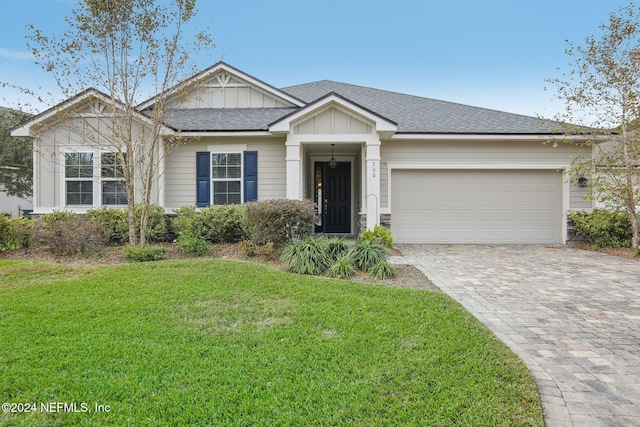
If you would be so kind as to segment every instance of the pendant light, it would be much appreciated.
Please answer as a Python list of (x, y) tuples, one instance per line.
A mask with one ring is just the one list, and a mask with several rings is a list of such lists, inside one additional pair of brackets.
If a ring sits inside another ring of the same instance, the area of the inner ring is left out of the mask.
[(334, 156), (334, 148), (335, 144), (331, 144), (331, 150), (332, 150), (331, 154), (331, 158), (329, 162), (329, 168), (334, 169), (337, 167), (337, 161)]

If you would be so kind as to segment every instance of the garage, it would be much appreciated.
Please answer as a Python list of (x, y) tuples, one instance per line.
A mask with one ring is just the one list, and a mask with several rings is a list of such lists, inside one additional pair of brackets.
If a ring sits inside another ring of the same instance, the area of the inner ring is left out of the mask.
[(562, 244), (562, 193), (563, 175), (560, 171), (542, 170), (397, 170), (391, 170), (391, 228), (395, 243), (457, 244)]

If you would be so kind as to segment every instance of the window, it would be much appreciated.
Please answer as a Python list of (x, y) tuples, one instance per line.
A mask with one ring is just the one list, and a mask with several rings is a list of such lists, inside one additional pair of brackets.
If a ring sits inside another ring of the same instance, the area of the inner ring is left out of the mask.
[(93, 153), (89, 152), (81, 153), (65, 153), (65, 183), (66, 205), (93, 205)]
[(100, 205), (115, 206), (127, 205), (127, 197), (124, 176), (124, 167), (118, 159), (118, 154), (110, 152), (69, 152), (64, 154), (64, 181), (66, 206), (86, 206), (95, 207)]
[(258, 200), (258, 151), (247, 151), (245, 145), (235, 144), (229, 146), (219, 145), (209, 145), (207, 151), (196, 152), (195, 176), (196, 192), (195, 202), (197, 207), (206, 207), (212, 205), (221, 205), (241, 203)]
[(101, 157), (102, 205), (127, 205), (127, 194), (124, 179), (124, 173), (123, 166), (119, 161), (117, 153), (102, 153)]
[(222, 205), (233, 204), (242, 202), (242, 153), (212, 153), (212, 179), (213, 205)]

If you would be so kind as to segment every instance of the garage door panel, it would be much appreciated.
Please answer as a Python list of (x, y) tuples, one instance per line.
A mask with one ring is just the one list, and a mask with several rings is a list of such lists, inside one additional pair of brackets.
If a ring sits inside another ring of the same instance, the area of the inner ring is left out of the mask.
[(538, 202), (547, 203), (551, 201), (552, 203), (555, 199), (556, 195), (554, 192), (548, 192), (532, 191), (530, 192), (521, 192), (519, 195), (518, 200), (525, 203)]
[(479, 201), (486, 200), (491, 200), (497, 202), (504, 202), (511, 203), (517, 199), (517, 193), (512, 191), (478, 191), (477, 194), (477, 198)]
[(553, 224), (557, 222), (551, 219), (556, 214), (555, 210), (551, 209), (539, 209), (533, 210), (521, 210), (517, 212), (517, 220), (534, 223), (542, 223), (546, 225)]
[(531, 243), (546, 244), (555, 237), (555, 233), (549, 230), (545, 229), (522, 229), (518, 231), (517, 239)]
[(511, 229), (502, 229), (499, 228), (495, 229), (481, 229), (477, 230), (476, 234), (476, 238), (480, 240), (510, 241), (513, 241), (515, 237), (515, 230)]
[(400, 243), (560, 243), (562, 227), (562, 173), (554, 171), (485, 170), (394, 170), (391, 175), (392, 195), (391, 215), (393, 239)]
[(473, 200), (478, 196), (474, 192), (470, 191), (444, 191), (438, 193), (438, 199), (443, 202), (447, 202), (460, 203), (461, 199), (464, 200)]

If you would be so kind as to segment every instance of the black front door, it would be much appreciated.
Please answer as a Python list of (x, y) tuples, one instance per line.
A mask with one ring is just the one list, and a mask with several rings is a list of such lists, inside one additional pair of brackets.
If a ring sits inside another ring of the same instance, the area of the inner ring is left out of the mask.
[(328, 162), (316, 162), (316, 169), (317, 173), (321, 171), (321, 175), (316, 173), (316, 179), (320, 178), (322, 191), (321, 195), (323, 204), (322, 209), (322, 226), (319, 231), (323, 231), (326, 233), (351, 233), (351, 196), (350, 192), (351, 188), (350, 179), (351, 175), (350, 168), (350, 162), (338, 162), (335, 168), (331, 168)]

